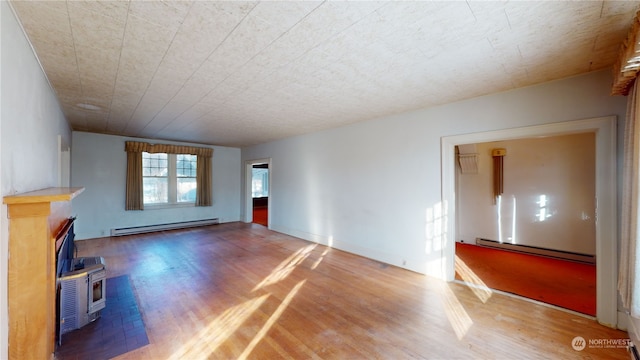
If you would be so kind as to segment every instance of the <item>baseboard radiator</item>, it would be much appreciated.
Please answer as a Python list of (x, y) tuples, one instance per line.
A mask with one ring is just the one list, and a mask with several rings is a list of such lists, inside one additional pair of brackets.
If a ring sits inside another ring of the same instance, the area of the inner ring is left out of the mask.
[(212, 218), (214, 219), (209, 219), (190, 221), (170, 223), (123, 228), (111, 229), (111, 236), (119, 236), (137, 234), (160, 231), (195, 227), (219, 224), (219, 218)]
[(476, 244), (487, 247), (496, 248), (531, 254), (556, 258), (591, 264), (595, 264), (596, 258), (594, 255), (590, 255), (572, 252), (557, 250), (543, 248), (518, 244), (502, 243), (492, 240), (480, 238), (476, 238)]

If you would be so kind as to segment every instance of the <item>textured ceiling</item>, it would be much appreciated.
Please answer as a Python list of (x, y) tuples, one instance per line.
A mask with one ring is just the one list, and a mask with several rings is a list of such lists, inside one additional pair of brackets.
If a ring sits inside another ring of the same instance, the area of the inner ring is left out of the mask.
[(25, 30), (74, 130), (232, 146), (245, 146), (411, 110), (526, 86), (606, 68), (613, 64), (638, 7), (638, 1), (512, 2), (453, 1), (449, 2), (327, 2), (296, 1), (280, 2), (154, 1), (10, 1)]

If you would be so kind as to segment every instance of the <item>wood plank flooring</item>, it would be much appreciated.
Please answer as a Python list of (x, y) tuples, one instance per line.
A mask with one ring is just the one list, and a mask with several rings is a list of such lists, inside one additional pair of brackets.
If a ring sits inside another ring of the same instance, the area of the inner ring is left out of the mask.
[[(627, 333), (602, 326), (587, 318), (515, 298), (470, 288), (458, 283), (447, 283), (419, 274), (271, 231), (258, 224), (230, 223), (199, 228), (123, 237), (78, 241), (78, 256), (104, 256), (109, 277), (129, 275), (146, 328), (150, 344), (123, 355), (117, 359), (476, 359), (602, 358), (630, 359), (623, 347), (603, 348), (593, 344), (629, 338)], [(584, 337), (587, 347), (580, 352), (571, 347), (573, 338)]]

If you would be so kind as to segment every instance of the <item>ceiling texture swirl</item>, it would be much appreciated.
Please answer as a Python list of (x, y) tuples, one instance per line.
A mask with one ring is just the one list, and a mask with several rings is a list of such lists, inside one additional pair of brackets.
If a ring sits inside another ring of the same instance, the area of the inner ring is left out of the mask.
[(457, 1), (438, 2), (308, 1), (256, 2), (230, 1), (9, 1), (25, 31), (73, 129), (90, 132), (241, 147), (271, 141), (407, 111), (434, 106), (609, 68), (615, 61), (638, 8), (639, 1), (535, 1), (531, 2)]

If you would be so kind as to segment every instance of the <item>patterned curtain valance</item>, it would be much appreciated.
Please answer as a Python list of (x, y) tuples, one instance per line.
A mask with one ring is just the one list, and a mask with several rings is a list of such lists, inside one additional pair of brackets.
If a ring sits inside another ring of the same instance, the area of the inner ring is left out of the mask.
[(613, 81), (611, 95), (628, 95), (629, 91), (636, 79), (640, 70), (640, 11), (637, 12), (626, 38), (621, 47), (618, 59), (613, 65)]
[(141, 142), (129, 141), (125, 141), (125, 152), (132, 152), (163, 153), (178, 154), (190, 154), (202, 157), (212, 157), (213, 149), (207, 148), (188, 146), (165, 144), (153, 144)]

